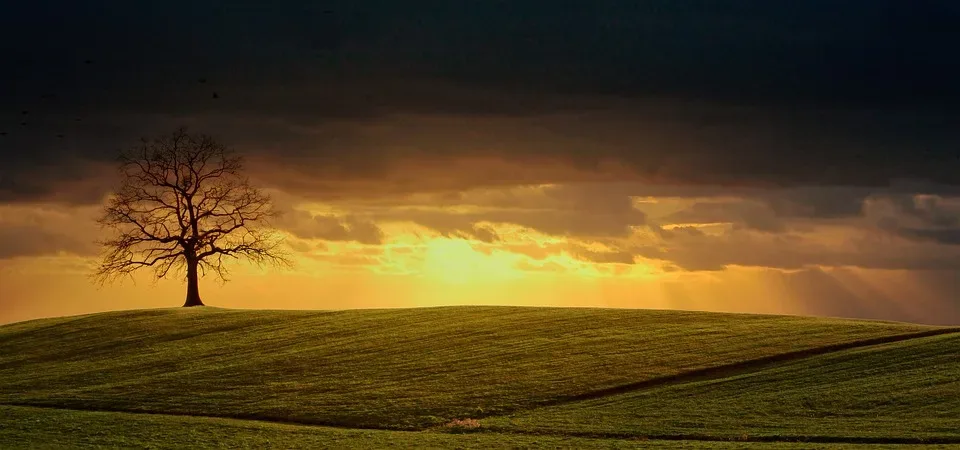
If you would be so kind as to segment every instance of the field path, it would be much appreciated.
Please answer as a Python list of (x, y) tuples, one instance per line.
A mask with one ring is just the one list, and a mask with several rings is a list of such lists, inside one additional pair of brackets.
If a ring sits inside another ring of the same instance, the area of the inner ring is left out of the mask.
[(547, 407), (573, 403), (671, 385), (718, 379), (763, 370), (779, 364), (827, 354), (835, 352), (904, 341), (926, 337), (956, 333), (960, 333), (960, 328), (951, 327), (854, 341), (790, 352), (734, 363), (694, 370), (668, 376), (660, 377), (560, 398), (541, 403), (536, 407)]

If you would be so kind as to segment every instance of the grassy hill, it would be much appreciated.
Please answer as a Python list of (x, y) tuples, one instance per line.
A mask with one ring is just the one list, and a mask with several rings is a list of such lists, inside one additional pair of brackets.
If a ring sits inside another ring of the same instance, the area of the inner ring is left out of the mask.
[[(888, 322), (668, 311), (497, 307), (448, 307), (392, 310), (314, 311), (246, 311), (205, 308), (131, 311), (32, 321), (0, 327), (0, 404), (118, 412), (146, 412), (362, 428), (413, 430), (435, 427), (456, 418), (486, 418), (485, 424), (509, 433), (510, 439), (547, 439), (514, 433), (642, 435), (699, 434), (716, 423), (689, 417), (698, 409), (725, 419), (742, 413), (748, 421), (718, 429), (716, 436), (725, 439), (741, 433), (842, 436), (833, 428), (816, 429), (824, 421), (792, 419), (782, 412), (803, 404), (803, 386), (829, 374), (821, 369), (833, 356), (861, 354), (848, 348), (902, 348), (897, 345), (876, 346), (882, 342), (922, 343), (917, 336), (944, 331), (933, 327)], [(784, 399), (783, 408), (763, 409), (777, 404), (749, 387), (777, 382), (754, 378), (778, 369), (805, 373), (793, 386), (797, 393)], [(41, 418), (59, 414), (79, 422), (97, 420), (101, 413), (6, 407), (9, 414)], [(942, 377), (959, 379), (958, 367), (935, 359), (916, 360), (913, 367), (943, 372)], [(159, 426), (200, 419), (195, 417), (137, 416), (136, 420), (152, 420)], [(942, 354), (959, 351), (957, 340), (930, 338)], [(702, 387), (706, 383), (736, 383), (744, 377), (753, 382), (726, 390)], [(894, 367), (863, 365), (871, 373), (885, 372), (896, 381), (901, 377)], [(905, 408), (932, 404), (925, 397), (941, 390), (920, 392)], [(823, 403), (815, 410), (845, 414), (846, 404)], [(311, 436), (339, 436), (346, 432), (310, 426)], [(760, 420), (770, 414), (769, 424), (784, 418), (784, 429), (764, 428)], [(473, 433), (435, 439), (489, 439)], [(923, 436), (939, 436), (935, 424), (923, 429)], [(915, 418), (931, 417), (930, 410), (917, 410)], [(945, 393), (953, 393), (956, 386), (946, 383)], [(656, 397), (642, 395), (658, 388)], [(838, 398), (850, 393), (838, 389)]]

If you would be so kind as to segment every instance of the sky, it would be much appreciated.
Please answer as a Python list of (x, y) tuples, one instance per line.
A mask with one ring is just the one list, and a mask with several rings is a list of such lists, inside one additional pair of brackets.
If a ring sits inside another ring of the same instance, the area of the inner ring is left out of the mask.
[(587, 1), (481, 0), (396, 2), (392, 0), (296, 1), (63, 1), (39, 0), (6, 6), (0, 20), (0, 235), (0, 323), (118, 309), (180, 306), (185, 292), (181, 279), (152, 282), (148, 276), (100, 288), (89, 280), (104, 232), (94, 223), (106, 197), (120, 182), (115, 169), (117, 152), (181, 126), (213, 136), (244, 156), (247, 173), (285, 214), (271, 225), (283, 233), (296, 265), (284, 270), (236, 264), (228, 283), (201, 281), (204, 302), (220, 307), (323, 309), (484, 304), (655, 308), (851, 317), (960, 325), (960, 59), (954, 55), (960, 42), (960, 4), (951, 0), (760, 1), (756, 0)]

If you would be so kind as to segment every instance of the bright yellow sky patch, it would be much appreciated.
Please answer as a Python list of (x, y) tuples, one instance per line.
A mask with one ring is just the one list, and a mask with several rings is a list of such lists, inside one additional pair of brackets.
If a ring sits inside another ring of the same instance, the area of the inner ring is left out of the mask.
[(483, 254), (474, 250), (468, 241), (461, 239), (436, 238), (426, 241), (424, 259), (422, 265), (422, 275), (426, 278), (445, 284), (463, 285), (470, 284), (479, 285), (520, 278), (524, 275), (513, 266), (521, 256), (502, 252), (494, 252), (490, 254)]

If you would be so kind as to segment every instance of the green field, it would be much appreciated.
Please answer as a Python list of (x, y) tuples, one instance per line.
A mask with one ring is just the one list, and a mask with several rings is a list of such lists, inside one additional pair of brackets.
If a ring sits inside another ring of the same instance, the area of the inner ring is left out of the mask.
[[(541, 446), (566, 448), (663, 445), (672, 448), (744, 448), (715, 440), (823, 440), (830, 443), (883, 442), (960, 442), (958, 395), (960, 340), (954, 335), (920, 337), (952, 330), (890, 322), (669, 311), (498, 307), (446, 307), (390, 310), (316, 311), (247, 311), (204, 308), (132, 311), (33, 321), (0, 327), (0, 405), (44, 406), (40, 409), (5, 406), (0, 421), (0, 442), (24, 444), (40, 442), (117, 446), (173, 444), (170, 429), (192, 430), (182, 438), (197, 445), (262, 447), (267, 442), (289, 442), (291, 446), (356, 446), (440, 447)], [(450, 434), (444, 424), (462, 418), (481, 419), (482, 426), (466, 434)], [(789, 443), (765, 444), (791, 448)]]
[[(896, 445), (723, 442), (645, 440), (639, 439), (596, 439), (565, 436), (532, 436), (519, 434), (487, 432), (460, 434), (426, 431), (420, 432), (350, 429), (282, 424), (249, 420), (120, 413), (92, 412), (0, 406), (0, 447), (7, 449), (132, 447), (139, 448), (303, 448), (316, 449), (369, 448), (472, 449), (511, 448), (613, 449), (709, 449), (727, 450), (746, 449), (807, 450), (820, 448), (862, 450), (903, 448)], [(910, 445), (911, 450), (950, 448), (945, 445)]]
[(525, 432), (620, 436), (704, 436), (725, 439), (746, 436), (795, 440), (826, 439), (841, 441), (901, 439), (907, 441), (944, 439), (960, 443), (960, 334), (949, 334), (832, 353), (782, 364), (762, 370), (714, 380), (679, 384), (540, 409), (508, 418), (490, 419), (488, 426)]

